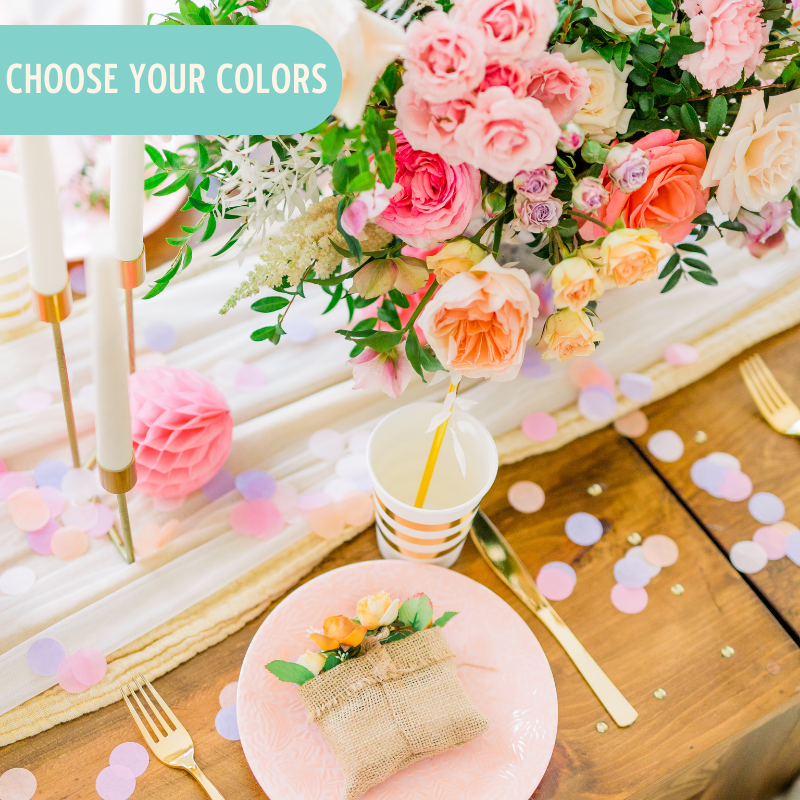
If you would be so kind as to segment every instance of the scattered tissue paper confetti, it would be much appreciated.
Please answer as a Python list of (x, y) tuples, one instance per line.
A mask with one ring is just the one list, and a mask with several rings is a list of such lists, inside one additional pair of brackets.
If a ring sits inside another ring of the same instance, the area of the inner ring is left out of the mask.
[(8, 770), (0, 775), (0, 800), (31, 800), (35, 795), (37, 788), (37, 782), (35, 776), (29, 770), (22, 768), (13, 768)]
[(16, 490), (7, 500), (7, 509), (15, 525), (24, 531), (40, 530), (50, 519), (50, 511), (43, 497), (37, 489), (27, 487)]
[(53, 403), (53, 395), (49, 392), (39, 389), (35, 389), (21, 393), (17, 398), (16, 404), (19, 409), (26, 411), (43, 409)]
[(219, 703), (221, 708), (231, 705), (236, 704), (238, 686), (238, 682), (231, 682), (222, 689), (219, 696)]
[(335, 461), (343, 454), (345, 447), (345, 441), (343, 436), (337, 431), (330, 429), (321, 429), (314, 432), (309, 439), (308, 444), (308, 449), (315, 457), (325, 461)]
[(34, 478), (26, 474), (15, 472), (6, 472), (0, 475), (0, 500), (7, 501), (11, 495), (18, 490), (24, 488), (35, 488), (36, 484)]
[(237, 371), (234, 378), (234, 385), (237, 390), (244, 392), (256, 391), (265, 385), (267, 381), (267, 375), (261, 368), (256, 365), (250, 364), (243, 364)]
[(696, 362), (699, 358), (699, 354), (696, 348), (690, 345), (681, 343), (676, 343), (668, 346), (664, 353), (664, 360), (669, 364), (673, 366), (681, 366), (690, 364)]
[(581, 391), (578, 400), (578, 407), (582, 415), (588, 420), (600, 422), (610, 420), (616, 412), (617, 403), (613, 393), (604, 387), (596, 385), (591, 385)]
[(635, 438), (643, 435), (647, 432), (648, 426), (648, 419), (644, 412), (637, 410), (617, 419), (614, 423), (614, 428), (623, 436), (631, 438)]
[(545, 494), (542, 488), (537, 484), (531, 481), (518, 481), (511, 486), (508, 491), (508, 499), (511, 506), (516, 510), (522, 513), (533, 513), (539, 510), (543, 507), (545, 500)]
[(66, 656), (66, 652), (62, 644), (53, 638), (42, 638), (34, 641), (29, 647), (27, 653), (27, 661), (30, 668), (35, 674), (48, 677), (55, 676), (59, 666)]
[(309, 516), (309, 524), (312, 531), (322, 538), (327, 539), (335, 539), (342, 535), (344, 531), (346, 523), (344, 512), (336, 506), (330, 504), (312, 510)]
[(72, 560), (79, 557), (85, 553), (89, 545), (88, 539), (86, 533), (79, 528), (75, 527), (62, 527), (54, 532), (51, 541), (51, 547), (53, 554), (58, 558), (64, 560)]
[(671, 430), (662, 430), (652, 435), (648, 441), (647, 447), (651, 454), (656, 458), (666, 463), (672, 463), (680, 459), (684, 452), (684, 445), (682, 440), (678, 434)]
[(215, 727), (220, 736), (230, 741), (240, 741), (235, 703), (224, 707), (217, 713), (215, 720)]
[(281, 533), (285, 526), (285, 522), (278, 508), (269, 500), (257, 500), (252, 502), (246, 501), (235, 505), (230, 511), (229, 520), (233, 530), (243, 535), (249, 535), (261, 539), (268, 539), (273, 538)]
[(759, 492), (750, 497), (748, 508), (753, 518), (762, 523), (769, 525), (780, 521), (784, 517), (785, 509), (783, 502), (775, 495), (767, 492)]
[(50, 486), (60, 490), (64, 476), (69, 472), (70, 468), (66, 463), (56, 459), (47, 459), (40, 462), (34, 467), (33, 474), (34, 479), (38, 487)]
[(37, 383), (40, 388), (48, 392), (59, 393), (61, 388), (60, 377), (56, 362), (42, 366), (37, 372)]
[(177, 331), (174, 325), (168, 322), (155, 320), (147, 323), (144, 327), (144, 338), (146, 346), (151, 350), (158, 352), (165, 352), (170, 350), (177, 344)]
[(96, 791), (102, 800), (128, 800), (133, 794), (136, 788), (136, 778), (129, 768), (121, 765), (113, 765), (103, 769), (97, 777), (95, 785)]
[(134, 742), (125, 742), (115, 747), (109, 758), (109, 766), (125, 766), (136, 778), (140, 777), (146, 770), (149, 765), (150, 758), (149, 753), (145, 747), (138, 743)]
[(203, 493), (208, 500), (212, 501), (221, 497), (236, 488), (234, 477), (230, 471), (223, 468), (218, 471), (202, 488)]
[(552, 439), (558, 433), (558, 424), (556, 419), (552, 415), (542, 412), (535, 412), (528, 415), (522, 420), (521, 429), (525, 436), (533, 441), (542, 442)]
[(760, 571), (767, 565), (768, 559), (767, 553), (763, 547), (754, 541), (745, 540), (737, 542), (733, 545), (730, 551), (730, 560), (733, 566), (739, 571), (746, 574), (752, 574)]
[(0, 574), (0, 594), (10, 595), (17, 595), (22, 594), (30, 590), (34, 585), (36, 581), (36, 576), (33, 570), (26, 566), (19, 565), (9, 568)]
[(620, 611), (627, 614), (635, 614), (644, 610), (648, 602), (648, 596), (647, 591), (643, 588), (630, 588), (618, 583), (611, 589), (611, 601), (615, 608)]
[(645, 375), (637, 373), (625, 373), (620, 377), (619, 384), (620, 392), (627, 398), (636, 402), (643, 402), (648, 400), (652, 397), (654, 390), (654, 383), (652, 379)]
[(274, 496), (276, 489), (276, 481), (270, 474), (262, 470), (255, 469), (243, 472), (236, 476), (235, 481), (235, 486), (247, 501), (264, 500), (269, 500)]
[(786, 555), (786, 546), (785, 546), (787, 535), (783, 530), (775, 525), (760, 527), (753, 535), (752, 540), (763, 547), (769, 560), (778, 560), (782, 558)]
[(642, 544), (642, 554), (647, 561), (659, 567), (666, 567), (671, 566), (678, 560), (679, 549), (677, 544), (670, 536), (659, 534), (646, 537)]
[(542, 567), (537, 576), (536, 580), (537, 588), (549, 600), (557, 601), (565, 599), (571, 595), (577, 580), (574, 570), (568, 565), (563, 562), (550, 562)]
[(603, 526), (600, 520), (591, 514), (584, 512), (578, 512), (571, 515), (567, 520), (565, 524), (565, 530), (568, 538), (576, 544), (583, 546), (589, 546), (594, 544), (599, 541), (603, 534)]
[(316, 334), (316, 329), (313, 321), (309, 319), (301, 317), (286, 317), (281, 324), (288, 341), (296, 343), (306, 343), (312, 340)]

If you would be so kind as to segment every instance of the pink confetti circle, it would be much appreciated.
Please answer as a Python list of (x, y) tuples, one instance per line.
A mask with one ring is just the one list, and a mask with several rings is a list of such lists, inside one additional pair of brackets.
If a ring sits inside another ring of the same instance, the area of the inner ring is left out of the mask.
[(314, 432), (309, 439), (308, 444), (308, 448), (312, 455), (321, 460), (328, 461), (335, 461), (343, 454), (345, 447), (345, 441), (343, 436), (337, 431), (330, 429), (321, 429)]
[(87, 536), (93, 538), (99, 538), (108, 533), (114, 523), (114, 513), (110, 508), (101, 503), (96, 504), (97, 515), (97, 519), (93, 527), (86, 532)]
[(136, 786), (136, 778), (129, 768), (121, 765), (114, 765), (104, 768), (97, 777), (95, 786), (97, 794), (104, 800), (127, 800), (134, 793)]
[(134, 536), (134, 545), (137, 555), (143, 558), (152, 554), (162, 547), (165, 541), (163, 535), (161, 526), (156, 523), (149, 523), (138, 530)]
[(671, 537), (661, 534), (646, 537), (642, 543), (642, 554), (646, 561), (656, 566), (663, 567), (671, 566), (678, 561), (679, 553), (679, 549), (677, 544)]
[(637, 410), (617, 419), (614, 423), (615, 430), (623, 436), (630, 438), (635, 438), (643, 435), (647, 432), (648, 426), (648, 419), (644, 412)]
[(648, 595), (646, 589), (642, 588), (630, 588), (618, 583), (611, 589), (611, 601), (614, 607), (623, 613), (630, 614), (634, 614), (639, 613), (645, 609), (648, 603)]
[(83, 468), (73, 468), (66, 473), (62, 481), (61, 488), (62, 493), (67, 500), (79, 503), (85, 503), (90, 501), (96, 492), (96, 480), (94, 475), (90, 470)]
[(40, 410), (53, 404), (53, 395), (49, 392), (39, 389), (34, 389), (20, 394), (17, 398), (16, 403), (18, 408), (23, 411), (34, 410)]
[(101, 652), (93, 648), (82, 648), (77, 651), (71, 656), (72, 662), (72, 672), (77, 681), (88, 686), (92, 686), (98, 683), (105, 677), (107, 670), (107, 663), (106, 659)]
[(7, 465), (1, 459), (0, 461), (0, 474), (5, 474), (8, 470)]
[(60, 379), (57, 363), (44, 364), (37, 372), (37, 383), (41, 389), (53, 393), (59, 393), (61, 388)]
[(220, 707), (224, 707), (235, 704), (237, 699), (238, 682), (231, 682), (222, 689), (219, 696), (219, 701)]
[(752, 482), (748, 475), (742, 472), (736, 471), (728, 471), (722, 481), (719, 487), (719, 493), (720, 497), (731, 502), (740, 502), (746, 500), (752, 492)]
[(66, 502), (60, 490), (51, 486), (42, 486), (38, 490), (45, 502), (49, 510), (51, 517), (57, 517), (63, 512)]
[(724, 452), (711, 452), (706, 458), (708, 461), (721, 466), (727, 470), (736, 471), (741, 471), (741, 465), (738, 459), (732, 455)]
[(243, 535), (250, 535), (262, 539), (270, 539), (280, 534), (285, 526), (284, 520), (274, 503), (268, 500), (257, 500), (252, 502), (246, 501), (238, 504), (231, 509), (229, 520), (233, 530)]
[(535, 412), (528, 415), (522, 420), (521, 429), (524, 435), (532, 441), (541, 442), (547, 441), (553, 438), (558, 432), (558, 424), (556, 419), (552, 415), (542, 412)]
[(289, 519), (296, 513), (297, 509), (298, 493), (294, 486), (286, 481), (278, 481), (276, 487), (276, 491), (271, 501), (274, 503), (285, 519)]
[(682, 440), (678, 434), (671, 430), (663, 430), (654, 434), (650, 438), (647, 445), (650, 452), (655, 458), (666, 463), (672, 463), (680, 459), (684, 452), (684, 445)]
[(270, 500), (276, 492), (276, 481), (270, 474), (263, 470), (257, 469), (244, 471), (235, 477), (235, 486), (247, 501), (266, 500)]
[(335, 472), (342, 479), (355, 481), (368, 474), (367, 460), (365, 456), (361, 454), (347, 454), (338, 459), (335, 466)]
[(540, 572), (551, 569), (561, 570), (569, 576), (573, 583), (576, 583), (577, 579), (576, 573), (573, 567), (565, 562), (559, 561), (555, 561), (551, 562), (548, 562), (543, 565)]
[(789, 533), (786, 537), (784, 544), (787, 557), (796, 565), (800, 566), (800, 530), (796, 530)]
[(37, 782), (35, 776), (29, 770), (22, 768), (12, 768), (0, 775), (0, 800), (31, 800), (35, 795), (37, 788)]
[(690, 345), (682, 343), (675, 343), (668, 346), (664, 353), (664, 360), (669, 364), (673, 366), (681, 366), (690, 364), (696, 362), (699, 358), (699, 354), (696, 348)]
[(508, 491), (508, 500), (510, 505), (516, 510), (522, 513), (533, 513), (541, 509), (545, 502), (545, 494), (541, 486), (531, 481), (519, 481), (511, 485)]
[(735, 569), (746, 574), (753, 574), (758, 572), (766, 566), (769, 559), (766, 551), (761, 545), (753, 541), (744, 540), (735, 543), (731, 548), (730, 553), (730, 560)]
[(357, 528), (362, 528), (371, 524), (374, 518), (375, 511), (371, 496), (363, 492), (354, 492), (342, 498), (339, 502), (338, 506), (344, 516), (345, 524)]
[(6, 472), (0, 475), (0, 500), (7, 501), (11, 495), (18, 490), (24, 488), (36, 488), (36, 482), (32, 476), (16, 472)]
[(86, 532), (91, 531), (98, 520), (99, 514), (97, 505), (91, 504), (70, 504), (64, 511), (61, 518), (63, 525), (67, 527), (76, 527)]
[(297, 497), (296, 506), (299, 511), (306, 515), (315, 509), (325, 506), (333, 502), (333, 498), (329, 495), (323, 492), (309, 492)]
[(644, 402), (648, 400), (652, 397), (654, 390), (654, 381), (648, 376), (638, 373), (625, 373), (620, 377), (619, 386), (620, 392), (627, 398), (636, 402)]
[(617, 402), (613, 393), (602, 387), (593, 385), (582, 390), (579, 395), (578, 406), (580, 412), (587, 420), (598, 422), (610, 420), (616, 412)]
[(116, 746), (113, 750), (109, 758), (109, 762), (110, 766), (119, 766), (126, 767), (137, 778), (143, 774), (149, 765), (150, 758), (147, 749), (140, 744), (135, 742), (126, 742)]
[(754, 542), (762, 546), (767, 554), (768, 560), (778, 560), (782, 558), (786, 555), (786, 547), (785, 545), (786, 535), (783, 530), (776, 525), (762, 527), (756, 530), (752, 538)]
[(56, 675), (59, 684), (63, 690), (71, 694), (79, 694), (87, 690), (89, 686), (80, 682), (75, 675), (73, 669), (73, 656), (68, 656), (59, 663)]
[(40, 555), (48, 556), (53, 554), (51, 543), (54, 533), (62, 526), (55, 520), (51, 519), (44, 527), (37, 531), (28, 532), (27, 537), (28, 543), (32, 550)]
[(48, 506), (38, 489), (27, 487), (16, 490), (8, 499), (8, 510), (13, 522), (23, 531), (38, 530), (45, 526), (51, 516)]
[(345, 526), (345, 517), (342, 510), (332, 505), (327, 505), (313, 510), (309, 516), (309, 523), (312, 531), (322, 538), (327, 539), (335, 539), (343, 534)]
[(539, 590), (547, 599), (556, 601), (565, 599), (570, 596), (576, 584), (567, 573), (559, 569), (542, 569), (539, 573), (536, 579), (536, 585)]
[(267, 380), (267, 374), (259, 367), (252, 364), (244, 364), (236, 373), (234, 380), (234, 384), (236, 389), (243, 392), (249, 392), (258, 390), (266, 384)]
[(88, 550), (88, 540), (85, 532), (78, 528), (74, 527), (62, 527), (54, 532), (51, 541), (51, 547), (54, 555), (61, 560), (72, 560), (81, 556)]

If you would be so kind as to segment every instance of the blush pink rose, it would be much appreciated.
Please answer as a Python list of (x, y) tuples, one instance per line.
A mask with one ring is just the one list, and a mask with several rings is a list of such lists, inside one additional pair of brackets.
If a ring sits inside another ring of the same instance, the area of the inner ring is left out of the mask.
[(0, 170), (15, 172), (17, 171), (17, 160), (15, 154), (15, 137), (12, 135), (0, 135)]
[(535, 58), (545, 51), (551, 34), (557, 23), (557, 12), (554, 0), (458, 0), (453, 11), (454, 18), (484, 32), (487, 41), (486, 49), (489, 54), (501, 55), (507, 58)]
[(445, 102), (465, 95), (477, 87), (483, 78), (486, 64), (485, 37), (479, 28), (467, 25), (440, 11), (433, 11), (423, 19), (412, 22), (407, 29), (407, 40), (404, 82), (431, 103)]
[[(605, 168), (600, 177), (610, 194), (609, 202), (593, 215), (610, 225), (621, 218), (627, 228), (654, 228), (662, 241), (671, 244), (678, 243), (688, 235), (694, 226), (692, 220), (705, 211), (710, 191), (701, 187), (700, 180), (706, 167), (707, 159), (705, 147), (694, 139), (678, 140), (679, 132), (663, 129), (647, 135), (634, 144), (640, 149), (649, 151), (651, 160), (647, 180), (641, 187), (630, 193), (624, 193), (614, 184)], [(605, 230), (587, 221), (581, 228), (582, 235), (590, 241), (605, 235)]]
[(467, 164), (452, 165), (436, 154), (414, 149), (401, 131), (394, 134), (398, 145), (395, 156), (397, 165), (395, 181), (402, 189), (392, 196), (388, 206), (375, 222), (385, 229), (397, 235), (413, 247), (428, 248), (433, 244), (458, 236), (465, 230), (481, 198), (480, 175), (477, 169)]
[(508, 87), (492, 87), (478, 96), (475, 108), (468, 110), (463, 123), (456, 130), (455, 138), (460, 147), (464, 160), (484, 171), (497, 180), (507, 184), (521, 171), (536, 169), (554, 161), (556, 156), (556, 147), (561, 131), (550, 113), (538, 100), (532, 98), (516, 99)]
[(524, 357), (526, 341), (531, 337), (533, 320), (538, 315), (539, 299), (531, 290), (530, 278), (524, 270), (503, 268), (490, 255), (469, 270), (456, 274), (445, 283), (428, 303), (420, 317), (420, 325), (438, 358), (448, 370), (473, 378), (490, 378), (496, 381), (510, 381), (517, 377)]
[(528, 65), (531, 76), (527, 93), (541, 102), (551, 113), (556, 123), (562, 125), (568, 122), (584, 107), (590, 96), (590, 80), (588, 72), (576, 63), (571, 63), (560, 53), (545, 53)]
[(692, 39), (705, 45), (704, 50), (684, 56), (679, 62), (679, 66), (693, 75), (705, 89), (712, 92), (736, 84), (744, 73), (744, 78), (749, 78), (764, 60), (763, 46), (768, 43), (771, 22), (766, 22), (759, 16), (763, 9), (763, 0), (684, 0), (681, 8), (689, 16)]
[(531, 77), (529, 71), (523, 62), (516, 60), (499, 59), (491, 61), (487, 64), (484, 78), (478, 88), (478, 92), (482, 92), (493, 86), (506, 86), (511, 90), (515, 97), (522, 98), (528, 96), (528, 87)]
[(463, 121), (467, 110), (474, 106), (475, 101), (472, 95), (441, 103), (429, 103), (405, 84), (396, 94), (397, 126), (405, 135), (410, 145), (416, 149), (438, 154), (456, 161), (464, 161), (459, 157), (460, 149), (454, 138), (455, 131)]

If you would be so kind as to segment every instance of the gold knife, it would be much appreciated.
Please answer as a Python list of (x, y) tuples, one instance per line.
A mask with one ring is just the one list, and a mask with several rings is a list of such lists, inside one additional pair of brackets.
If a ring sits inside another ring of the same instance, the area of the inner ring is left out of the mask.
[(539, 619), (558, 641), (616, 724), (621, 727), (631, 726), (638, 717), (638, 713), (598, 665), (552, 607), (549, 602), (539, 591), (532, 577), (508, 543), (484, 513), (478, 509), (471, 530), (472, 540), (483, 557), (498, 576)]

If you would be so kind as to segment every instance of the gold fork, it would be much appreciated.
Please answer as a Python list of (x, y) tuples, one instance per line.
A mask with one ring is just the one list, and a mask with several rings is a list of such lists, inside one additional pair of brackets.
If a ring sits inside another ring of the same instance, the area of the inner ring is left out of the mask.
[(749, 392), (765, 420), (778, 432), (790, 436), (800, 436), (800, 409), (788, 396), (759, 355), (755, 355), (739, 364), (740, 371)]
[[(140, 675), (135, 678), (135, 685), (126, 683), (120, 691), (143, 737), (153, 753), (166, 766), (186, 770), (200, 785), (212, 800), (224, 800), (223, 796), (204, 775), (194, 760), (194, 746), (190, 735), (147, 679)], [(143, 697), (160, 724), (160, 730), (141, 701), (139, 695)], [(169, 724), (151, 699), (150, 693), (170, 721)], [(141, 717), (130, 700), (132, 696), (141, 711)], [(147, 725), (144, 721), (143, 717), (147, 719)], [(145, 691), (145, 685), (150, 692)]]

